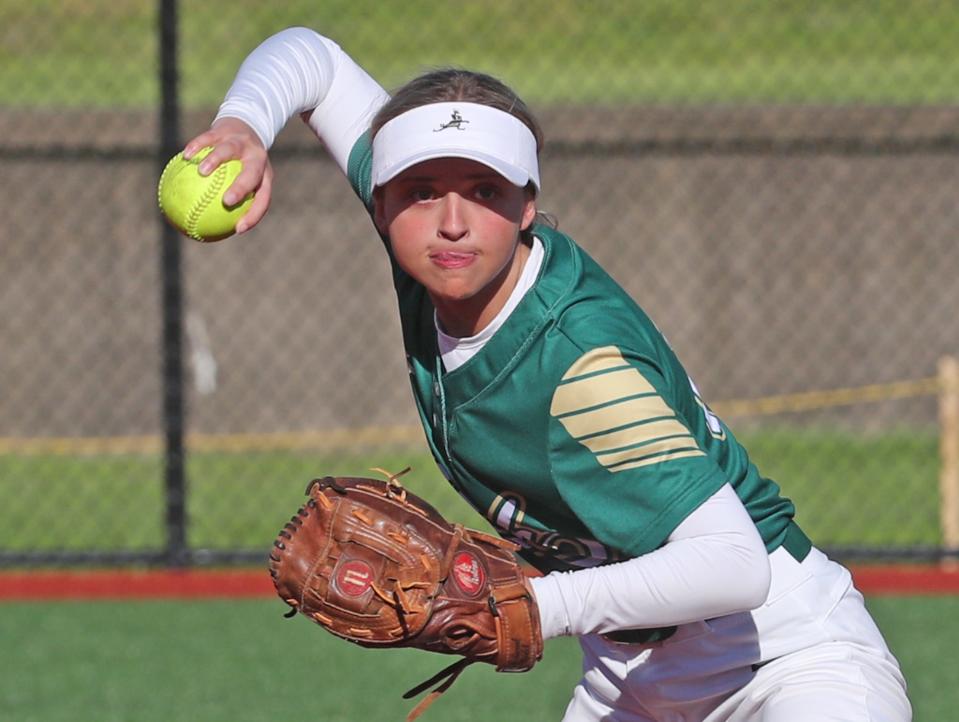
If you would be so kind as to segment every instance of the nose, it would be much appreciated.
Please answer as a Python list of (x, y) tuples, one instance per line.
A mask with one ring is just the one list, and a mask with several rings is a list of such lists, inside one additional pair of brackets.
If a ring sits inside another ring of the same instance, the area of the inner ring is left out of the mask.
[(445, 195), (439, 205), (439, 211), (440, 215), (437, 232), (440, 237), (446, 240), (455, 241), (460, 240), (468, 234), (467, 212), (465, 200), (458, 193), (451, 192)]

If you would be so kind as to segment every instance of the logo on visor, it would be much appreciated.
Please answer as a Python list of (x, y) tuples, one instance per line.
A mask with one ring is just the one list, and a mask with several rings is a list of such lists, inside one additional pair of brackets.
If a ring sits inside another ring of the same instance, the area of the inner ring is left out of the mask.
[(452, 116), (450, 121), (433, 130), (433, 132), (439, 132), (446, 129), (453, 128), (460, 130), (465, 130), (464, 125), (469, 123), (470, 121), (463, 119), (459, 111), (454, 109), (452, 112)]

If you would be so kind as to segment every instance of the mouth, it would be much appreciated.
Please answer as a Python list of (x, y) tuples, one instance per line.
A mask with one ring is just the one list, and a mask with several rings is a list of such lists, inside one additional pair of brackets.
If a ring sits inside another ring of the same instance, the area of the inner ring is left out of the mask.
[(452, 269), (463, 268), (473, 263), (476, 258), (474, 253), (446, 251), (429, 254), (430, 261), (441, 268)]

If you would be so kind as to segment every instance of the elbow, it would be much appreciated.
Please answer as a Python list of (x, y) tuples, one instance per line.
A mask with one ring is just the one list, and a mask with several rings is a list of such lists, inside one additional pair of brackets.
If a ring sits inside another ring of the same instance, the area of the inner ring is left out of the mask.
[(771, 569), (768, 554), (758, 533), (746, 539), (739, 536), (734, 543), (729, 543), (723, 551), (722, 557), (714, 557), (712, 561), (720, 578), (730, 580), (724, 587), (724, 592), (717, 596), (717, 611), (723, 614), (736, 613), (756, 609), (766, 602), (771, 584)]
[(751, 610), (761, 606), (767, 601), (771, 585), (771, 569), (768, 554), (762, 547), (761, 554), (757, 555), (753, 563), (752, 582), (749, 586), (749, 592), (744, 600), (744, 609)]
[(768, 597), (771, 584), (772, 573), (768, 554), (762, 541), (757, 534), (753, 542), (744, 547), (740, 547), (737, 557), (738, 577), (742, 582), (738, 587), (738, 596), (736, 605), (740, 612), (755, 609), (764, 604)]

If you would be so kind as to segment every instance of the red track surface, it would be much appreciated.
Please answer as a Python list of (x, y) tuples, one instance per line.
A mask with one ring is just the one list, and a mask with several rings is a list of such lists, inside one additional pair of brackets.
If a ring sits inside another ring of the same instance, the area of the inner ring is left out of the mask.
[[(268, 573), (264, 570), (185, 571), (87, 571), (0, 573), (0, 600), (21, 600), (174, 599), (270, 597), (275, 593)], [(911, 565), (854, 567), (853, 572), (858, 587), (866, 595), (899, 594), (959, 594), (959, 568)]]
[(35, 572), (0, 574), (0, 600), (174, 599), (264, 597), (274, 594), (273, 585), (266, 569), (254, 571), (139, 571)]

